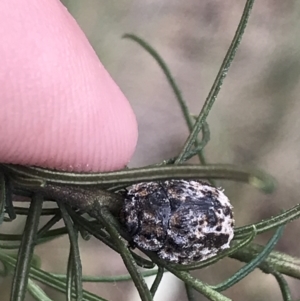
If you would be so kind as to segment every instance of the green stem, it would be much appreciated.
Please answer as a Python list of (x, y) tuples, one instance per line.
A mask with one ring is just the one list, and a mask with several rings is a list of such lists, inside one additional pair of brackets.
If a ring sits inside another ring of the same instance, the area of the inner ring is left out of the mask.
[[(66, 291), (66, 284), (65, 282), (46, 272), (40, 269), (31, 266), (29, 274), (29, 277), (37, 281), (53, 288), (63, 293)], [(16, 259), (11, 256), (4, 253), (0, 250), (0, 261), (2, 261), (5, 265), (9, 266), (14, 269), (16, 265)], [(107, 300), (89, 292), (85, 291), (83, 293), (83, 300), (88, 301), (107, 301)], [(75, 289), (73, 291), (73, 295), (71, 296), (75, 297)]]
[(282, 213), (270, 218), (270, 219), (250, 225), (242, 227), (241, 227), (235, 229), (235, 234), (234, 238), (236, 239), (240, 239), (244, 237), (249, 235), (251, 230), (254, 225), (256, 229), (258, 234), (268, 231), (274, 228), (276, 228), (289, 222), (291, 222), (296, 219), (300, 216), (300, 203), (292, 208), (288, 210), (287, 210)]
[(222, 64), (215, 80), (202, 109), (197, 119), (193, 129), (191, 133), (186, 141), (184, 146), (180, 154), (177, 159), (177, 162), (182, 162), (182, 160), (192, 147), (194, 144), (199, 132), (201, 129), (217, 97), (230, 66), (235, 56), (237, 50), (239, 46), (247, 24), (254, 1), (255, 0), (247, 0), (242, 16), (235, 34), (231, 44), (226, 54)]
[(283, 232), (284, 227), (282, 225), (281, 227), (277, 229), (276, 233), (274, 235), (267, 244), (260, 254), (257, 255), (253, 260), (248, 263), (232, 276), (222, 283), (218, 285), (214, 286), (211, 286), (211, 288), (217, 291), (223, 291), (227, 289), (235, 284), (244, 278), (260, 265), (269, 255), (281, 236)]
[[(72, 268), (73, 269), (74, 268), (75, 289), (76, 291), (76, 300), (81, 301), (83, 296), (82, 281), (82, 269), (80, 257), (80, 253), (79, 249), (78, 240), (77, 229), (75, 229), (70, 216), (69, 215), (66, 209), (64, 204), (59, 202), (58, 205), (61, 212), (61, 215), (68, 230), (68, 232), (70, 243), (71, 255), (73, 258), (73, 260), (71, 260), (71, 266), (72, 267), (68, 266), (68, 270)], [(67, 294), (71, 299), (71, 294), (72, 288), (70, 288), (67, 284)], [(72, 278), (68, 284), (70, 284), (71, 283), (72, 285)]]
[(292, 301), (291, 293), (289, 288), (288, 284), (283, 276), (278, 272), (276, 271), (272, 272), (272, 273), (276, 279), (279, 285), (282, 295), (284, 301)]
[(42, 289), (30, 279), (28, 281), (28, 290), (29, 292), (35, 300), (40, 301), (52, 301), (54, 300), (50, 299)]
[[(70, 244), (69, 252), (67, 268), (66, 282), (67, 286), (66, 289), (66, 293), (67, 301), (72, 301), (72, 293), (74, 278), (74, 260), (72, 247)], [(78, 296), (76, 287), (75, 289), (77, 297)], [(78, 297), (77, 298), (78, 300)]]
[[(41, 214), (41, 216), (56, 215), (58, 212), (59, 214), (59, 209), (55, 208), (43, 208)], [(15, 213), (18, 215), (28, 215), (28, 208), (26, 208), (14, 206)]]
[(1, 225), (4, 219), (5, 211), (6, 195), (5, 178), (4, 173), (0, 172), (0, 225)]
[(185, 288), (188, 301), (195, 301), (196, 299), (195, 300), (194, 290), (193, 288), (185, 283)]
[(208, 285), (191, 276), (189, 272), (185, 271), (181, 271), (176, 268), (175, 266), (168, 263), (158, 258), (153, 252), (149, 252), (145, 251), (145, 254), (154, 262), (159, 266), (164, 268), (169, 271), (184, 282), (186, 284), (193, 288), (197, 291), (201, 293), (205, 296), (210, 300), (215, 301), (230, 301), (232, 300), (224, 296), (218, 292), (214, 290)]
[(154, 281), (151, 287), (150, 291), (152, 295), (153, 299), (154, 297), (156, 292), (159, 286), (159, 284), (160, 284), (164, 274), (164, 268), (162, 267), (158, 267), (158, 270)]
[[(184, 162), (190, 159), (196, 155), (198, 154), (200, 157), (201, 158), (200, 161), (203, 165), (206, 165), (205, 159), (203, 157), (203, 153), (201, 156), (200, 154), (209, 141), (210, 139), (210, 132), (208, 124), (205, 121), (202, 128), (202, 138), (200, 142), (197, 141), (197, 145), (191, 150), (187, 153), (185, 157), (182, 158), (183, 162)], [(174, 164), (178, 157), (174, 157), (167, 160), (165, 160), (160, 164), (158, 165), (170, 164)]]
[(11, 292), (11, 301), (24, 301), (26, 292), (28, 280), (29, 276), (28, 277), (31, 261), (33, 256), (34, 248), (36, 243), (39, 220), (42, 208), (43, 198), (39, 195), (34, 195), (30, 205), (30, 207), (23, 234), (17, 260), (15, 272), (13, 279), (12, 287)]
[[(118, 248), (111, 239), (111, 237), (99, 227), (99, 225), (96, 227), (81, 216), (77, 215), (72, 209), (67, 206), (66, 207), (67, 209), (69, 214), (72, 218), (74, 222), (75, 223), (79, 226), (86, 230), (92, 235), (117, 252), (120, 253), (120, 251)], [(154, 264), (150, 261), (145, 259), (134, 253), (132, 253), (133, 256), (135, 260), (141, 267), (150, 269), (154, 268)]]
[(4, 191), (5, 195), (4, 199), (5, 201), (5, 210), (8, 216), (8, 220), (11, 221), (15, 219), (16, 219), (16, 215), (12, 199), (12, 186), (10, 181), (7, 175), (4, 175)]
[(62, 217), (60, 212), (57, 212), (56, 215), (55, 215), (41, 228), (39, 230), (37, 234), (38, 239), (39, 238), (42, 238), (56, 223), (60, 221)]
[(113, 217), (106, 207), (99, 207), (99, 215), (102, 219), (102, 223), (105, 225), (106, 229), (111, 236), (114, 240), (120, 251), (120, 254), (128, 271), (129, 272), (136, 287), (138, 291), (142, 301), (152, 301), (153, 299), (151, 294), (143, 278), (139, 272), (136, 264), (132, 256), (120, 235), (113, 225), (114, 224)]
[[(276, 251), (272, 251), (268, 257), (264, 262), (259, 265), (260, 268), (267, 273), (269, 273), (268, 267), (270, 266), (280, 273), (300, 280), (300, 258), (296, 258), (280, 252)], [(248, 246), (242, 249), (240, 249), (231, 255), (229, 256), (232, 258), (244, 262), (249, 262), (258, 256), (259, 252), (260, 254), (264, 248), (264, 246), (252, 243)]]
[[(190, 165), (182, 165), (176, 166), (154, 166), (150, 167), (124, 170), (112, 172), (92, 174), (83, 174), (52, 171), (35, 167), (14, 166), (10, 165), (5, 167), (7, 172), (22, 176), (38, 178), (42, 181), (54, 184), (55, 183), (86, 186), (84, 185), (94, 185), (105, 186), (117, 184), (124, 184), (124, 187), (133, 183), (148, 181), (155, 181), (169, 179), (222, 179), (240, 181), (248, 183), (266, 192), (272, 192), (275, 186), (274, 179), (265, 173), (259, 170), (242, 167), (226, 164)], [(73, 193), (70, 190), (70, 198)], [(19, 185), (16, 181), (14, 185)], [(46, 187), (41, 186), (41, 190)]]
[[(165, 62), (155, 49), (145, 41), (139, 37), (135, 35), (131, 34), (125, 34), (122, 38), (128, 38), (138, 43), (142, 47), (153, 57), (160, 67), (165, 75), (167, 80), (171, 87), (179, 104), (185, 120), (187, 125), (190, 132), (192, 132), (194, 124), (193, 118), (192, 118), (185, 100), (183, 99), (182, 94), (178, 86), (167, 65)], [(200, 162), (205, 165), (206, 161), (201, 152), (203, 148), (210, 138), (208, 134), (208, 140), (204, 141), (204, 138), (200, 143), (197, 138), (195, 141), (195, 148), (197, 151), (191, 156), (186, 155), (179, 163), (175, 158), (174, 162), (178, 162), (175, 164), (179, 164), (189, 159), (187, 158), (198, 154)], [(174, 159), (170, 159), (166, 161), (170, 161)], [(208, 124), (207, 127), (208, 129)]]
[(166, 266), (164, 267), (167, 269), (185, 283), (196, 290), (197, 291), (201, 293), (205, 296), (210, 300), (215, 301), (230, 301), (232, 300), (228, 298), (214, 290), (211, 287), (192, 277), (188, 272), (184, 271), (179, 271), (173, 268)]
[[(98, 283), (96, 282), (111, 283), (120, 282), (131, 281), (132, 279), (130, 274), (124, 274), (126, 275), (110, 276), (105, 276), (101, 277), (95, 276), (91, 276), (87, 275), (82, 277), (82, 281), (85, 282), (93, 282)], [(158, 270), (157, 269), (155, 270), (145, 271), (141, 272), (141, 275), (144, 277), (148, 277), (153, 276), (157, 274)], [(66, 275), (60, 274), (53, 274), (52, 272), (52, 275), (59, 279), (66, 280)]]

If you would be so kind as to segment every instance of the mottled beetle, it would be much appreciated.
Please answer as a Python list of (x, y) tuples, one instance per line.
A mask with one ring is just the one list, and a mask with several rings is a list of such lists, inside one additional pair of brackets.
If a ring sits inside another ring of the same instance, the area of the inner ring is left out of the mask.
[(144, 250), (156, 252), (159, 258), (174, 263), (187, 264), (196, 261), (201, 261), (216, 255), (220, 251), (224, 249), (229, 248), (229, 244), (233, 237), (234, 233), (233, 229), (234, 225), (232, 206), (222, 190), (216, 188), (207, 183), (199, 181), (175, 180), (170, 180), (166, 181), (138, 183), (132, 186), (126, 192), (120, 219), (122, 223), (130, 234), (133, 240), (133, 244)]

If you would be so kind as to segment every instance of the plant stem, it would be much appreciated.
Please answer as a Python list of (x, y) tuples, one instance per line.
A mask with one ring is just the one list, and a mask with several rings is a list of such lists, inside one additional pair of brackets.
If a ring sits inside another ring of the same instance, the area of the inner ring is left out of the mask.
[(198, 117), (191, 133), (186, 141), (184, 146), (181, 152), (176, 161), (177, 162), (182, 162), (182, 160), (190, 150), (194, 144), (199, 132), (201, 129), (217, 97), (230, 66), (235, 56), (237, 50), (239, 46), (247, 24), (254, 1), (255, 0), (247, 0), (242, 16), (235, 34), (231, 44), (227, 52), (216, 78)]
[(34, 247), (36, 243), (39, 220), (42, 208), (43, 199), (39, 194), (34, 194), (30, 207), (23, 234), (18, 254), (15, 272), (12, 285), (10, 301), (24, 301), (25, 297), (29, 275), (30, 266), (33, 255)]

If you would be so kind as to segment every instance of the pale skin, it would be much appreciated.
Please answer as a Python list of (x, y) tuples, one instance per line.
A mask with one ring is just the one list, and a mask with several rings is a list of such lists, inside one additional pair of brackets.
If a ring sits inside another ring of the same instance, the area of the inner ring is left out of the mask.
[(0, 4), (0, 38), (5, 46), (0, 47), (1, 65), (0, 75), (1, 89), (0, 106), (0, 162), (42, 167), (66, 171), (87, 172), (102, 172), (123, 169), (132, 157), (137, 141), (137, 124), (132, 108), (124, 95), (102, 65), (86, 37), (73, 18), (58, 0), (30, 0), (26, 1), (4, 0)]

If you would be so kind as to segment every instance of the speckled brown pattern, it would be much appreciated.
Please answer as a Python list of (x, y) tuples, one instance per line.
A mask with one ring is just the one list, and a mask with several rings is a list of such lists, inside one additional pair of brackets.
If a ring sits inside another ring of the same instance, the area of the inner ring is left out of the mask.
[(222, 190), (216, 188), (207, 183), (198, 181), (174, 180), (167, 181), (140, 183), (130, 187), (126, 194), (124, 204), (121, 213), (121, 221), (125, 226), (132, 237), (133, 243), (141, 249), (156, 252), (160, 258), (170, 262), (176, 263), (187, 264), (196, 261), (200, 261), (214, 256), (221, 250), (229, 248), (229, 244), (233, 236), (234, 221), (233, 217), (232, 206)]

